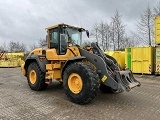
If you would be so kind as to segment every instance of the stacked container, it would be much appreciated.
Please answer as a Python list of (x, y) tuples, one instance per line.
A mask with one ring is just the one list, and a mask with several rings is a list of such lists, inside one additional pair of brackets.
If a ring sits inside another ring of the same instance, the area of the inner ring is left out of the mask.
[(156, 46), (155, 49), (155, 74), (160, 74), (160, 46)]
[(155, 37), (155, 45), (156, 43), (155, 50), (155, 74), (160, 74), (160, 16), (156, 16), (155, 19), (154, 23), (155, 29), (155, 35), (154, 33)]
[(155, 43), (156, 45), (160, 45), (160, 16), (156, 16), (155, 19), (154, 23), (155, 29), (155, 35), (154, 33), (155, 37)]

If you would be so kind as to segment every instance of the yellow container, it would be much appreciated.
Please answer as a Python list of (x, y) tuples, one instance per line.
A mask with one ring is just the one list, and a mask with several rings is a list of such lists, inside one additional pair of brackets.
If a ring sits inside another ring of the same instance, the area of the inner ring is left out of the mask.
[(24, 61), (24, 53), (22, 52), (18, 52), (20, 53), (4, 53), (4, 54), (1, 59), (0, 62), (0, 67), (14, 67), (21, 66), (22, 63), (23, 65)]
[(21, 66), (24, 62), (25, 61), (19, 58), (18, 61), (18, 66)]
[(131, 65), (131, 69), (133, 73), (137, 73), (148, 74), (152, 74), (154, 70), (154, 63), (153, 65), (154, 59), (154, 48), (150, 46), (145, 46), (147, 47), (137, 47), (131, 48), (131, 59), (132, 57), (131, 63), (132, 61)]
[(123, 51), (108, 51), (104, 52), (104, 53), (109, 55), (116, 59), (118, 63), (121, 67), (123, 69), (125, 69), (125, 52)]
[(18, 61), (10, 61), (6, 60), (8, 61), (1, 61), (0, 64), (1, 62), (0, 67), (19, 67)]
[(155, 44), (160, 44), (160, 16), (156, 16), (154, 20), (154, 28), (155, 26), (154, 30), (155, 28), (155, 34), (154, 32), (155, 38)]
[(21, 52), (17, 53), (6, 53), (7, 55), (18, 56), (24, 56), (24, 52)]

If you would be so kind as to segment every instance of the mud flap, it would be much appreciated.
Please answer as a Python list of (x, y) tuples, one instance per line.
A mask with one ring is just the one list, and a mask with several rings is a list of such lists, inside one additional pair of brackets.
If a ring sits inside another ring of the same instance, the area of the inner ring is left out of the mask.
[(137, 86), (140, 86), (142, 84), (140, 82), (135, 79), (131, 71), (129, 70), (125, 70), (127, 71), (116, 71), (115, 76), (116, 74), (116, 80), (118, 84), (118, 91), (120, 92), (125, 91), (129, 91), (133, 88)]

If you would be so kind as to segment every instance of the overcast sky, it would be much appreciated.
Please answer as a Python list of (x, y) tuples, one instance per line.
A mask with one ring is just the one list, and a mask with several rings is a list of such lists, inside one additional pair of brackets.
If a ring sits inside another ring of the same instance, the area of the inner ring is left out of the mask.
[(116, 8), (122, 16), (123, 22), (126, 26), (126, 31), (134, 30), (136, 21), (139, 19), (141, 13), (143, 13), (149, 3), (150, 6), (157, 5), (160, 0), (0, 0), (0, 44), (7, 43), (10, 41), (19, 41), (24, 43), (28, 46), (32, 44), (37, 42), (40, 38), (45, 38), (46, 33), (45, 28), (52, 25), (59, 23), (65, 23), (78, 26), (81, 26), (91, 31), (93, 25), (97, 22), (102, 20), (103, 21), (109, 21), (112, 15), (114, 15)]

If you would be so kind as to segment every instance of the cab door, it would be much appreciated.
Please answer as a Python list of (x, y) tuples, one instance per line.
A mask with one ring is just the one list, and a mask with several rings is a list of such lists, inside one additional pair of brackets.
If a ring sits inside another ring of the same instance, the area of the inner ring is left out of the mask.
[(61, 56), (64, 56), (66, 54), (68, 45), (67, 44), (67, 40), (68, 38), (66, 33), (61, 30), (61, 33), (59, 28), (54, 28), (50, 30), (49, 31), (49, 42), (48, 40), (49, 44), (49, 49), (47, 49), (47, 55), (46, 55), (48, 60), (59, 60), (60, 55)]

